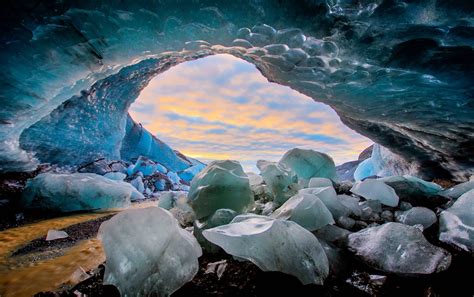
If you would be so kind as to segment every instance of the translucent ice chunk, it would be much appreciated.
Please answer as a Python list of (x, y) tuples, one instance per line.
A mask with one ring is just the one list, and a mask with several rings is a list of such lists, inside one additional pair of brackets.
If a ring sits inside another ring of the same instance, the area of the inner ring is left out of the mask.
[(238, 216), (229, 224), (203, 231), (205, 238), (221, 247), (228, 253), (239, 258), (247, 259), (264, 271), (278, 271), (295, 276), (304, 284), (323, 284), (329, 272), (328, 260), (322, 247), (314, 235), (294, 222), (281, 220), (276, 220), (262, 216), (252, 215), (248, 216)]
[(440, 223), (440, 240), (456, 246), (467, 251), (474, 252), (474, 189), (467, 192), (457, 199), (451, 207), (441, 213), (439, 221)]
[(183, 171), (178, 173), (179, 177), (183, 180), (187, 182), (191, 182), (195, 175), (205, 168), (205, 165), (203, 164), (197, 164), (188, 168)]
[(106, 177), (112, 180), (121, 181), (123, 181), (127, 176), (127, 175), (121, 172), (109, 172), (104, 175), (104, 177)]
[(424, 237), (422, 232), (418, 229), (414, 227), (398, 223), (389, 222), (380, 226), (364, 229), (356, 233), (353, 233), (348, 236), (348, 245), (349, 249), (355, 252), (356, 256), (366, 264), (374, 268), (388, 273), (392, 273), (404, 275), (410, 275), (429, 274), (446, 270), (449, 266), (451, 262), (451, 255), (446, 251), (429, 243)]
[(300, 193), (292, 197), (288, 200), (279, 208), (273, 212), (272, 216), (273, 218), (289, 220), (293, 221), (310, 231), (314, 231), (329, 224), (334, 224), (334, 220), (332, 215), (325, 205), (317, 196), (309, 194)]
[(474, 181), (469, 181), (457, 185), (447, 189), (439, 193), (441, 195), (452, 199), (456, 199), (458, 198), (465, 193), (474, 189)]
[(325, 205), (329, 210), (333, 216), (335, 220), (342, 216), (347, 216), (351, 214), (351, 210), (342, 204), (337, 197), (337, 194), (332, 186), (331, 187), (309, 188), (300, 190), (300, 193), (309, 193), (318, 197)]
[(356, 182), (352, 188), (351, 187), (351, 192), (355, 194), (363, 197), (369, 200), (378, 200), (385, 205), (394, 207), (398, 205), (399, 198), (394, 189), (389, 186), (382, 181), (372, 179), (368, 179), (361, 182)]
[(143, 175), (146, 176), (152, 175), (154, 173), (158, 170), (157, 164), (148, 158), (143, 156), (140, 156), (136, 162), (131, 172), (131, 174), (137, 173), (138, 172), (142, 172)]
[(231, 209), (237, 212), (242, 212), (252, 206), (253, 202), (253, 195), (250, 189), (248, 176), (243, 171), (242, 166), (236, 161), (227, 160), (223, 161), (212, 161), (205, 169), (198, 173), (192, 181), (188, 197), (198, 219), (206, 217), (213, 214), (217, 210), (223, 208)]
[(297, 178), (295, 174), (289, 168), (284, 165), (269, 161), (259, 160), (257, 163), (257, 167), (258, 167), (265, 182), (273, 196), (276, 203), (282, 204), (297, 192), (296, 187)]
[(436, 214), (431, 210), (427, 208), (423, 207), (414, 207), (406, 211), (398, 212), (396, 217), (397, 221), (407, 225), (413, 226), (418, 224), (422, 225), (424, 229), (428, 228), (435, 223), (436, 223), (437, 219)]
[(65, 231), (55, 230), (48, 230), (47, 235), (45, 240), (47, 241), (51, 241), (53, 240), (66, 238), (69, 236)]
[(331, 157), (326, 154), (312, 150), (309, 150), (294, 148), (284, 154), (280, 161), (280, 163), (285, 165), (293, 170), (297, 175), (299, 179), (309, 180), (313, 177), (322, 177), (331, 179), (335, 179), (336, 175), (336, 170), (334, 162)]
[(237, 216), (236, 212), (230, 209), (219, 209), (211, 216), (207, 220), (201, 221), (196, 220), (194, 223), (194, 235), (204, 250), (210, 253), (218, 252), (220, 248), (207, 240), (202, 234), (204, 230), (220, 226), (227, 224), (231, 222), (233, 218)]
[(22, 204), (28, 208), (38, 208), (61, 212), (67, 212), (98, 209), (117, 208), (130, 206), (130, 199), (143, 198), (143, 195), (137, 191), (134, 187), (125, 182), (115, 181), (99, 175), (91, 173), (59, 174), (44, 173), (28, 181), (22, 197)]
[(106, 256), (106, 266), (104, 278), (104, 283), (115, 285), (119, 290), (122, 296), (168, 296), (194, 277), (199, 268), (198, 259), (202, 253), (201, 249), (195, 238), (188, 232), (179, 227), (178, 223), (169, 212), (163, 209), (155, 207), (127, 210), (116, 215), (101, 225), (98, 236), (102, 241)]

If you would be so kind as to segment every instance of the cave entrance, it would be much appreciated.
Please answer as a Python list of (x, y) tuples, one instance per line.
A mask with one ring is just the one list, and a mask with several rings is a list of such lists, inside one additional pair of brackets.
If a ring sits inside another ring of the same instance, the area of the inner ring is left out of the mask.
[(246, 171), (256, 171), (255, 162), (260, 159), (278, 161), (285, 152), (294, 147), (316, 150), (330, 154), (338, 164), (357, 159), (360, 152), (372, 144), (371, 140), (362, 136), (344, 125), (331, 107), (318, 102), (288, 87), (269, 82), (254, 65), (228, 54), (219, 54), (198, 59), (180, 64), (155, 77), (142, 91), (129, 110), (131, 117), (137, 122), (141, 123), (146, 129), (173, 148), (188, 156), (207, 162), (217, 159), (234, 159), (240, 162)]

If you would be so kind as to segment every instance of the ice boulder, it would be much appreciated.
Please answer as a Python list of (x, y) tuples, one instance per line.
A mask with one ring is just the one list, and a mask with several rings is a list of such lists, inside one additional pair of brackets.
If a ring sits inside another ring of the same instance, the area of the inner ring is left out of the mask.
[(434, 207), (441, 205), (447, 202), (449, 200), (437, 195), (443, 188), (435, 183), (428, 182), (416, 177), (408, 175), (403, 176), (392, 176), (379, 179), (394, 189), (401, 200), (405, 201), (417, 206)]
[(308, 188), (300, 190), (299, 193), (308, 193), (312, 195), (316, 195), (325, 205), (329, 210), (335, 220), (341, 217), (349, 216), (352, 212), (350, 209), (342, 204), (337, 197), (337, 194), (332, 186), (330, 187)]
[(361, 182), (356, 182), (352, 188), (351, 187), (351, 192), (355, 194), (363, 197), (369, 200), (377, 200), (385, 205), (394, 207), (398, 205), (399, 198), (394, 189), (389, 186), (380, 180), (368, 179)]
[(304, 284), (323, 284), (329, 272), (329, 265), (327, 257), (321, 245), (315, 236), (310, 232), (292, 221), (273, 219), (264, 216), (249, 215), (245, 216), (238, 216), (229, 224), (203, 231), (204, 238), (221, 247), (226, 252), (236, 257), (249, 260), (264, 271), (278, 271), (295, 276)]
[(332, 158), (326, 154), (312, 150), (294, 148), (284, 154), (279, 163), (285, 165), (296, 173), (299, 179), (302, 179), (308, 181), (314, 177), (322, 177), (334, 180), (336, 177), (336, 170), (334, 162)]
[(282, 164), (261, 160), (257, 161), (257, 166), (261, 172), (263, 179), (271, 192), (275, 202), (279, 204), (282, 204), (297, 192), (297, 176), (289, 168)]
[(121, 181), (122, 181), (128, 176), (124, 173), (120, 172), (109, 172), (104, 175), (104, 177), (106, 177), (112, 180)]
[(439, 193), (441, 195), (445, 197), (447, 197), (451, 199), (456, 199), (463, 195), (465, 193), (474, 189), (474, 181), (469, 181), (454, 186)]
[(197, 220), (194, 223), (194, 231), (193, 233), (203, 249), (208, 252), (213, 253), (218, 251), (221, 249), (207, 240), (206, 240), (202, 234), (204, 230), (220, 226), (225, 225), (231, 222), (238, 214), (234, 211), (230, 209), (219, 209), (211, 216), (206, 220), (201, 221)]
[(225, 160), (223, 161), (213, 161), (204, 169), (196, 175), (192, 181), (188, 196), (191, 205), (195, 212), (197, 219), (201, 219), (211, 215), (218, 209), (226, 208), (231, 209), (237, 212), (242, 212), (252, 207), (253, 203), (253, 196), (249, 184), (249, 180), (247, 176), (240, 165), (237, 161)]
[(142, 156), (140, 156), (137, 160), (133, 167), (129, 168), (128, 173), (130, 175), (132, 175), (138, 172), (140, 172), (145, 176), (149, 176), (153, 174), (157, 171), (163, 171), (164, 166), (157, 164), (153, 161), (146, 157)]
[(423, 226), (424, 229), (428, 228), (438, 221), (435, 213), (431, 210), (427, 208), (423, 207), (414, 207), (406, 211), (396, 213), (396, 220), (401, 223), (412, 226), (419, 224)]
[(28, 208), (37, 208), (60, 212), (68, 212), (100, 209), (128, 207), (131, 200), (135, 200), (144, 197), (134, 187), (125, 182), (112, 180), (108, 178), (91, 173), (57, 174), (47, 173), (43, 173), (28, 181), (22, 197), (22, 204)]
[(127, 210), (116, 215), (101, 225), (98, 236), (102, 241), (106, 256), (106, 266), (104, 278), (104, 284), (112, 284), (118, 288), (122, 296), (168, 296), (193, 278), (199, 269), (198, 259), (202, 254), (201, 248), (194, 237), (190, 233), (179, 227), (178, 223), (168, 211), (155, 207)]
[(392, 273), (402, 275), (419, 275), (430, 274), (443, 271), (447, 269), (451, 262), (451, 255), (443, 249), (435, 246), (428, 242), (423, 235), (422, 231), (417, 228), (399, 223), (390, 222), (376, 227), (367, 228), (355, 233), (348, 235), (348, 246), (350, 250), (354, 252), (359, 259), (372, 268), (388, 273)]
[(459, 248), (472, 253), (474, 252), (474, 189), (467, 192), (457, 199), (451, 207), (441, 213), (439, 220), (440, 224), (440, 232), (439, 239), (444, 242), (451, 244)]
[(327, 178), (315, 177), (310, 179), (308, 184), (308, 188), (327, 187), (333, 187), (333, 184), (331, 180)]
[(315, 231), (329, 224), (334, 224), (334, 220), (332, 214), (321, 200), (317, 196), (309, 194), (300, 193), (292, 197), (288, 200), (279, 208), (273, 212), (272, 217), (278, 219), (291, 220), (310, 231)]

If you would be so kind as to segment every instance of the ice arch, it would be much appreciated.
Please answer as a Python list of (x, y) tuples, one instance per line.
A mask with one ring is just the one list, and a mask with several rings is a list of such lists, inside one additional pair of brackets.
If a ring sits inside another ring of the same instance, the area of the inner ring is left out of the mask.
[[(473, 4), (446, 0), (396, 1), (299, 1), (217, 1), (205, 0), (186, 3), (179, 1), (33, 1), (21, 0), (6, 4), (2, 33), (1, 60), (4, 70), (1, 75), (0, 158), (1, 171), (26, 170), (34, 167), (35, 159), (31, 152), (20, 149), (20, 136), (28, 134), (40, 138), (43, 127), (62, 128), (73, 138), (72, 144), (61, 147), (53, 154), (64, 154), (68, 151), (114, 154), (120, 152), (126, 125), (126, 109), (149, 80), (172, 65), (211, 54), (228, 53), (255, 64), (268, 80), (286, 85), (334, 108), (345, 124), (413, 162), (417, 162), (432, 175), (466, 177), (474, 166), (474, 91), (472, 86), (474, 66), (472, 14), (474, 10)], [(77, 124), (86, 119), (96, 119), (96, 124), (77, 130)], [(68, 107), (76, 107), (80, 112), (64, 116)], [(62, 119), (73, 121), (68, 125), (60, 125)]]

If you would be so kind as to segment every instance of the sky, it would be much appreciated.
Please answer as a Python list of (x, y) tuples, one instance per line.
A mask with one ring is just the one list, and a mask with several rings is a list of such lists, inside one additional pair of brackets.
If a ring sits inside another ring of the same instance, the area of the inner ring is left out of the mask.
[(131, 107), (129, 111), (133, 119), (139, 122), (151, 132), (174, 149), (205, 162), (213, 160), (231, 159), (239, 161), (246, 171), (258, 172), (254, 164), (260, 159), (278, 161), (285, 152), (295, 147), (315, 150), (329, 154), (337, 164), (357, 159), (360, 152), (370, 145), (371, 141), (345, 126), (334, 111), (327, 105), (316, 102), (310, 98), (288, 87), (268, 82), (254, 65), (230, 55), (215, 55), (180, 64), (153, 78)]

